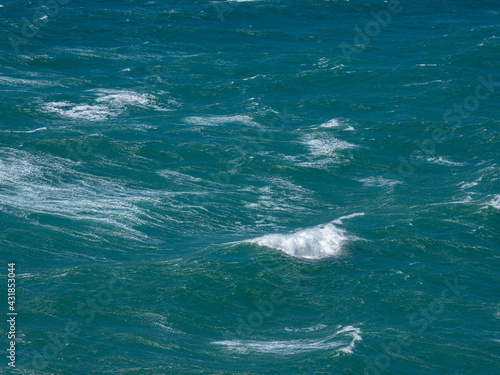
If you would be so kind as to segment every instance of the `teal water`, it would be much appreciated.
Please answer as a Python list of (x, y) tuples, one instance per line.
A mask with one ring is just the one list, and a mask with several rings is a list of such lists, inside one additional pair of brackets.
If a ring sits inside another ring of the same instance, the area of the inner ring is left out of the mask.
[[(16, 368), (10, 368), (5, 354), (0, 365), (0, 373), (61, 374), (500, 374), (500, 234), (500, 144), (498, 111), (500, 107), (500, 7), (497, 1), (270, 1), (104, 1), (56, 0), (49, 2), (0, 1), (2, 36), (0, 40), (0, 255), (2, 275), (7, 275), (7, 262), (16, 262)], [(0, 291), (4, 324), (0, 326), (4, 354), (8, 348), (7, 283)]]

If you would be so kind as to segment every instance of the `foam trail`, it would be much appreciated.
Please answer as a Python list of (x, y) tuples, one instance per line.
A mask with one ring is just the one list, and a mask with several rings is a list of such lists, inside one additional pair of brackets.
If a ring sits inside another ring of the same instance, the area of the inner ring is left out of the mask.
[(246, 242), (253, 243), (282, 251), (289, 255), (296, 257), (310, 259), (318, 259), (335, 256), (340, 253), (342, 244), (347, 240), (345, 231), (337, 227), (332, 223), (328, 223), (297, 231), (290, 234), (273, 234), (267, 235), (246, 241)]
[[(24, 151), (20, 151), (7, 148), (0, 148), (0, 212), (8, 211), (12, 214), (24, 217), (32, 213), (51, 215), (70, 220), (77, 220), (83, 223), (94, 222), (92, 236), (105, 233), (139, 240), (143, 240), (149, 236), (136, 229), (136, 226), (156, 221), (154, 211), (141, 207), (141, 202), (155, 202), (162, 197), (167, 198), (173, 195), (167, 191), (158, 192), (153, 190), (128, 188), (121, 180), (112, 180), (81, 172), (74, 168), (78, 164), (62, 158), (45, 156), (37, 156)], [(79, 232), (54, 226), (53, 229), (75, 234), (88, 232)]]
[(333, 221), (334, 224), (342, 224), (344, 220), (356, 217), (366, 215), (363, 213), (354, 213), (349, 215), (343, 216)]
[(338, 352), (342, 352), (352, 354), (354, 347), (357, 342), (362, 340), (360, 329), (352, 326), (347, 326), (331, 335), (323, 338), (315, 339), (289, 340), (277, 341), (255, 340), (236, 340), (216, 341), (211, 343), (227, 347), (230, 350), (245, 354), (253, 352), (262, 353), (268, 353), (286, 355), (295, 354), (319, 350), (334, 350)]
[(22, 131), (4, 130), (0, 130), (1, 132), (14, 133), (32, 133), (44, 130), (48, 130), (47, 129), (46, 127), (42, 127), (32, 130)]

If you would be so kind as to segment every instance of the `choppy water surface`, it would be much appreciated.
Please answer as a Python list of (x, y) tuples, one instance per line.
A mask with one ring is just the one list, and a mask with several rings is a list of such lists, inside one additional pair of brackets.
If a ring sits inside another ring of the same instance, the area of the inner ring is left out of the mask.
[[(499, 110), (500, 100), (500, 7), (496, 1), (302, 1), (99, 1), (61, 0), (50, 3), (7, 1), (1, 2), (0, 109), (0, 246), (2, 263), (17, 262), (17, 369), (1, 364), (6, 373), (60, 374), (500, 374), (499, 230), (500, 226)], [(4, 347), (8, 323), (1, 326)]]

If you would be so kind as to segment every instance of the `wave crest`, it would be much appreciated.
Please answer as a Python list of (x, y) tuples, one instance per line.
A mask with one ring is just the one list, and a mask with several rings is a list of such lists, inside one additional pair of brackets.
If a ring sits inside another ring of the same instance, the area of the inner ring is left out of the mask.
[(340, 255), (342, 246), (347, 239), (346, 233), (344, 230), (337, 227), (332, 223), (328, 223), (297, 231), (290, 234), (273, 234), (267, 235), (246, 241), (246, 242), (253, 243), (282, 251), (289, 255), (296, 257), (310, 259), (318, 259)]

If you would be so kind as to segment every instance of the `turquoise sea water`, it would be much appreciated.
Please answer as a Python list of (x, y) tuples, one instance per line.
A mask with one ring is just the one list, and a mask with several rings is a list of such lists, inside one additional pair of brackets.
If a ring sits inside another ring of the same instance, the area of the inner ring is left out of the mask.
[[(499, 119), (500, 97), (500, 4), (494, 0), (397, 1), (153, 1), (55, 0), (47, 2), (1, 1), (0, 76), (0, 265), (5, 282), (0, 290), (2, 309), (0, 373), (50, 374), (500, 374), (500, 215)], [(16, 263), (16, 368), (8, 367), (7, 265)]]

